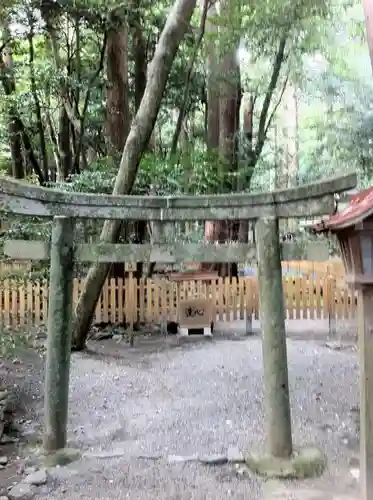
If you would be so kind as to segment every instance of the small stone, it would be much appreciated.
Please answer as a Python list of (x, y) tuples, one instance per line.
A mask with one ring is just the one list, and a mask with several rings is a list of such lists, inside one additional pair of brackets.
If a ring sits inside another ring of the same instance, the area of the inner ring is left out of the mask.
[(332, 350), (341, 350), (341, 344), (336, 342), (327, 342), (326, 344), (325, 342), (325, 347)]
[(227, 456), (228, 462), (233, 463), (245, 463), (245, 458), (242, 452), (236, 447), (229, 447), (227, 451)]
[(23, 472), (25, 475), (29, 475), (34, 473), (38, 470), (37, 469), (36, 467), (29, 466), (24, 468)]
[(19, 440), (15, 438), (13, 438), (4, 434), (1, 439), (0, 442), (2, 444), (10, 444), (15, 443)]
[(198, 455), (183, 456), (179, 455), (169, 455), (168, 458), (168, 462), (171, 463), (179, 463), (197, 461), (198, 459)]
[(354, 456), (349, 459), (349, 464), (350, 468), (360, 468), (360, 460), (359, 456)]
[(30, 500), (33, 498), (34, 494), (32, 487), (30, 484), (20, 483), (13, 487), (9, 490), (8, 495), (10, 500)]
[(8, 461), (8, 457), (4, 456), (0, 456), (0, 465), (4, 466), (7, 465)]
[(36, 486), (40, 486), (46, 484), (48, 479), (47, 474), (45, 469), (39, 469), (41, 470), (32, 473), (27, 476), (23, 481), (25, 484), (30, 484)]
[(356, 468), (351, 468), (350, 471), (351, 475), (358, 481), (360, 477), (360, 469)]
[(199, 461), (204, 464), (207, 465), (223, 465), (227, 463), (229, 458), (225, 455), (217, 454), (212, 454), (205, 456), (199, 457)]
[(8, 395), (8, 391), (4, 390), (1, 390), (0, 393), (0, 401), (2, 401), (6, 399)]
[(240, 466), (237, 467), (235, 472), (237, 476), (241, 477), (247, 474), (248, 474), (248, 469), (244, 467)]

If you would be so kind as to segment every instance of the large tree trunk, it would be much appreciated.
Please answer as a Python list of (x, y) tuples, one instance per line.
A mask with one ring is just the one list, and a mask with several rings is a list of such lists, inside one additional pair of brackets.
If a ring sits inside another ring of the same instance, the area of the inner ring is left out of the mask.
[[(296, 186), (299, 167), (298, 124), (298, 102), (296, 89), (290, 84), (286, 89), (283, 96), (285, 123), (285, 181), (284, 188), (291, 188)], [(293, 233), (296, 231), (297, 225), (296, 219), (287, 218), (285, 226), (287, 233)]]
[(177, 147), (182, 131), (187, 112), (190, 95), (190, 90), (195, 62), (204, 36), (205, 30), (208, 7), (208, 0), (203, 0), (202, 12), (198, 35), (194, 47), (191, 57), (189, 61), (186, 73), (184, 92), (177, 118), (175, 130), (173, 135), (170, 153), (171, 158), (175, 156), (177, 152)]
[(134, 66), (135, 106), (135, 113), (138, 110), (144, 93), (147, 79), (147, 70), (148, 66), (147, 59), (147, 47), (143, 32), (142, 21), (140, 14), (141, 10), (141, 0), (133, 0), (133, 9), (131, 14), (129, 23), (131, 27), (132, 39), (132, 50)]
[[(107, 113), (106, 122), (106, 134), (109, 145), (109, 151), (115, 159), (122, 152), (128, 136), (130, 124), (128, 68), (128, 28), (118, 21), (119, 27), (111, 29), (108, 33), (107, 46), (107, 90), (106, 109)], [(125, 274), (124, 263), (116, 263), (111, 266), (110, 277), (124, 277)], [(125, 239), (128, 232), (126, 224), (122, 224), (121, 233), (121, 238)]]
[(206, 23), (206, 35), (207, 39), (206, 44), (206, 50), (207, 54), (206, 61), (206, 72), (207, 76), (206, 81), (207, 112), (206, 125), (207, 129), (206, 131), (207, 147), (210, 151), (218, 149), (219, 145), (219, 89), (217, 73), (218, 73), (218, 63), (216, 51), (216, 43), (218, 35), (218, 28), (216, 24), (216, 19), (217, 13), (215, 4), (212, 4), (208, 11), (208, 15)]
[[(12, 173), (13, 177), (20, 179), (25, 176), (24, 162), (22, 148), (22, 131), (19, 126), (18, 114), (14, 104), (10, 104), (8, 108), (7, 114), (8, 130), (10, 147), (12, 164)], [(8, 24), (4, 21), (1, 27), (2, 35), (2, 40), (6, 45), (3, 51), (3, 56), (2, 56), (4, 72), (1, 78), (7, 81), (8, 91), (7, 96), (16, 92), (16, 87), (13, 69), (13, 57), (10, 40), (11, 36)]]
[(66, 180), (72, 171), (72, 163), (73, 159), (71, 145), (71, 130), (70, 121), (64, 106), (62, 102), (59, 111), (58, 141), (59, 155), (60, 162), (58, 165), (58, 178), (60, 182)]
[(372, 70), (373, 72), (373, 4), (371, 0), (363, 0), (363, 5), (365, 17), (366, 32), (370, 58), (371, 62)]
[[(238, 150), (239, 122), (239, 116), (241, 101), (241, 85), (240, 70), (237, 55), (238, 41), (237, 44), (233, 43), (232, 47), (226, 52), (221, 55), (220, 69), (222, 74), (219, 89), (219, 149), (221, 170), (220, 174), (221, 184), (221, 191), (228, 193), (238, 190), (237, 179), (238, 161), (237, 154)], [(205, 239), (208, 241), (218, 241), (222, 243), (228, 240), (238, 241), (239, 232), (239, 222), (216, 221), (205, 224)], [(214, 265), (208, 264), (209, 268), (216, 269), (220, 276), (237, 276), (237, 264), (218, 263)]]
[[(139, 162), (148, 142), (155, 124), (168, 76), (179, 45), (189, 25), (190, 20), (196, 5), (196, 0), (176, 0), (167, 20), (160, 38), (152, 61), (149, 67), (149, 76), (141, 103), (130, 130), (124, 149), (114, 188), (113, 194), (127, 194), (131, 191), (136, 178)], [(110, 264), (96, 264), (90, 268), (85, 285), (76, 309), (73, 328), (74, 340), (73, 346), (77, 350), (84, 349), (87, 336), (98, 299), (109, 270)], [(121, 226), (121, 221), (105, 221), (100, 240), (104, 242), (117, 242)]]
[(30, 88), (34, 104), (39, 137), (40, 151), (42, 170), (45, 182), (49, 182), (49, 173), (48, 156), (46, 138), (44, 128), (45, 130), (42, 114), (42, 109), (38, 93), (38, 88), (36, 76), (35, 65), (34, 33), (34, 20), (30, 14), (29, 18), (30, 28), (30, 32), (28, 36), (29, 52), (29, 61), (30, 83)]
[(219, 120), (219, 127), (220, 131), (219, 140), (219, 151), (223, 168), (221, 173), (222, 185), (223, 192), (231, 192), (237, 189), (237, 181), (234, 175), (237, 171), (237, 142), (239, 130), (239, 115), (241, 100), (241, 87), (240, 70), (236, 55), (237, 47), (235, 46), (232, 50), (224, 56), (221, 64), (222, 80), (220, 87)]
[(118, 30), (109, 30), (107, 45), (107, 78), (108, 82), (107, 87), (107, 117), (106, 128), (107, 136), (114, 154), (115, 155), (123, 151), (129, 131), (130, 124), (128, 88), (128, 31), (127, 26), (121, 26)]

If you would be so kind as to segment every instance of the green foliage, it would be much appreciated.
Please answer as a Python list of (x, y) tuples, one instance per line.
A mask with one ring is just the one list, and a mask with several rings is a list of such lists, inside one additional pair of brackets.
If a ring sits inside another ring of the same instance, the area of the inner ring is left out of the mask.
[[(222, 182), (217, 175), (216, 163), (218, 160), (217, 156), (207, 152), (193, 151), (188, 158), (188, 163), (183, 157), (183, 162), (175, 160), (162, 160), (157, 155), (148, 154), (143, 157), (133, 192), (133, 194), (147, 194), (151, 191), (161, 195), (186, 193), (187, 194), (204, 194), (216, 192)], [(110, 194), (113, 189), (117, 167), (109, 157), (102, 159), (80, 174), (70, 176), (67, 182), (50, 184), (57, 189), (72, 192), (104, 193)]]

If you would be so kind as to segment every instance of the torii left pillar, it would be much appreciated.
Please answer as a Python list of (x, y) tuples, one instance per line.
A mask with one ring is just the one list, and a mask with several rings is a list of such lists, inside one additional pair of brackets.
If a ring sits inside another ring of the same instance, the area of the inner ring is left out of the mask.
[(74, 251), (74, 223), (72, 219), (66, 217), (58, 216), (53, 219), (50, 258), (50, 273), (48, 319), (46, 364), (45, 369), (45, 430), (43, 442), (44, 453), (47, 455), (66, 448), (70, 363), (72, 335), (73, 279)]

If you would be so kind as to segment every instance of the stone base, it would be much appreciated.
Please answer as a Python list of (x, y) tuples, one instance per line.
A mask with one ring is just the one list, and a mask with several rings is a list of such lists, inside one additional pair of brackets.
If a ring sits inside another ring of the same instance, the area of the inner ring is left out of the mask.
[(323, 473), (327, 464), (327, 460), (325, 455), (318, 447), (305, 447), (294, 451), (293, 456), (288, 459), (280, 458), (268, 455), (260, 456), (252, 455), (246, 458), (246, 464), (252, 471), (262, 476), (269, 478), (294, 479), (302, 479), (319, 476)]
[(38, 457), (39, 459), (45, 466), (50, 467), (62, 466), (67, 465), (81, 458), (81, 454), (79, 450), (74, 448), (64, 448), (50, 453), (46, 453), (42, 450), (39, 450)]

